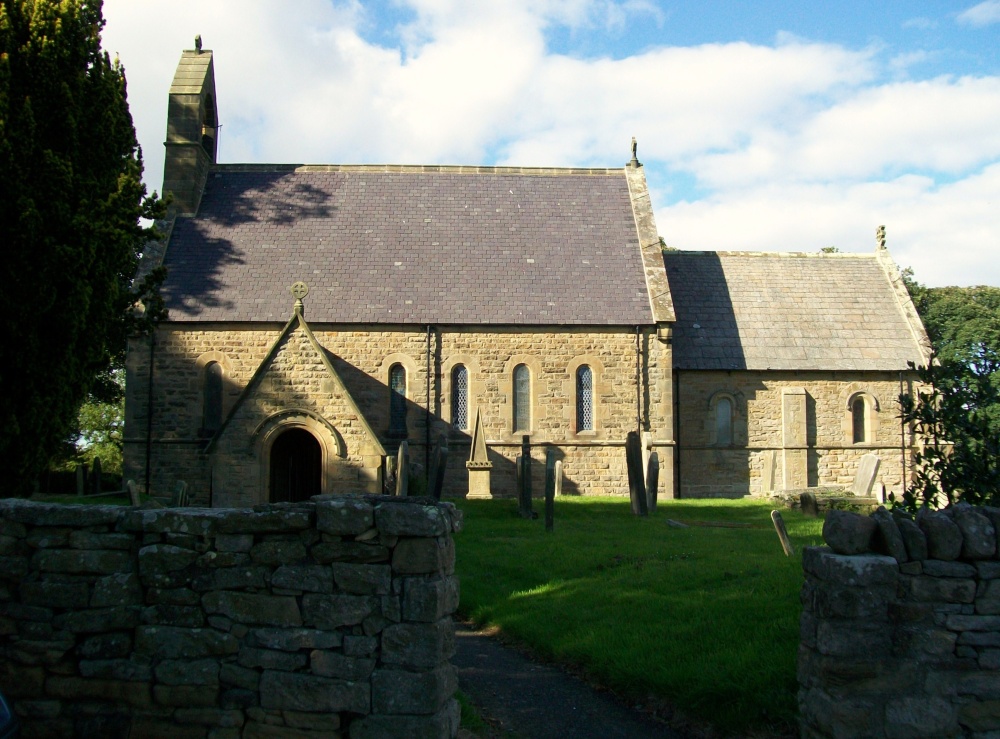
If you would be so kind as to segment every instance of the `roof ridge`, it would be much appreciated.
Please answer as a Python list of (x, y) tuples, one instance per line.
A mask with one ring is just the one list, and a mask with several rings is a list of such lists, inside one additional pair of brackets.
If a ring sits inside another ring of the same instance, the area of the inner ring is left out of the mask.
[(624, 167), (604, 168), (564, 167), (535, 167), (476, 165), (412, 165), (390, 164), (286, 164), (264, 163), (213, 164), (212, 172), (292, 172), (296, 173), (317, 172), (363, 172), (386, 173), (439, 173), (462, 174), (517, 174), (533, 176), (570, 175), (595, 176), (624, 175)]

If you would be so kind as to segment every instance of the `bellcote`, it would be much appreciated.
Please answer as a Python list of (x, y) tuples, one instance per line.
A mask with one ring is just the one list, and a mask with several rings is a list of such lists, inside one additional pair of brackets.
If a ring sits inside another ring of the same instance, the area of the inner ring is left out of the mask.
[(201, 49), (200, 38), (196, 38), (196, 49), (183, 51), (169, 92), (163, 193), (173, 193), (173, 202), (170, 208), (173, 215), (191, 215), (196, 214), (209, 169), (216, 161), (217, 148), (218, 120), (212, 51)]

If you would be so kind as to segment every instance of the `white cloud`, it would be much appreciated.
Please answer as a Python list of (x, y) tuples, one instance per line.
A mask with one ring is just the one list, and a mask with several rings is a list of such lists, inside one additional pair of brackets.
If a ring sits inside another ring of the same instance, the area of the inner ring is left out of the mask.
[(1000, 261), (996, 256), (1000, 247), (1000, 164), (993, 164), (979, 173), (943, 187), (936, 187), (930, 178), (908, 175), (893, 180), (847, 184), (778, 184), (718, 193), (702, 201), (680, 203), (657, 210), (657, 226), (668, 244), (681, 249), (785, 251), (814, 252), (830, 244), (848, 252), (867, 252), (875, 249), (875, 228), (886, 224), (889, 250), (898, 265), (913, 267), (917, 280), (932, 285), (961, 284), (1000, 284)]
[(959, 23), (976, 27), (982, 27), (996, 23), (1000, 23), (1000, 0), (986, 0), (960, 13), (957, 17)]
[[(456, 163), (617, 166), (628, 160), (630, 136), (637, 136), (656, 204), (678, 199), (670, 183), (655, 180), (659, 171), (678, 171), (705, 189), (705, 198), (660, 209), (660, 230), (671, 244), (691, 248), (817, 249), (834, 243), (844, 249), (869, 248), (875, 225), (886, 222), (894, 255), (926, 281), (1000, 281), (981, 248), (1000, 232), (996, 203), (1000, 141), (1000, 77), (967, 77), (887, 82), (878, 76), (894, 66), (881, 48), (853, 49), (782, 35), (774, 45), (727, 43), (655, 48), (620, 59), (579, 59), (554, 54), (545, 49), (545, 32), (556, 23), (582, 33), (627, 19), (662, 23), (655, 4), (604, 0), (514, 0), (501, 4), (440, 0), (409, 0), (414, 19), (386, 34), (371, 33), (374, 20), (358, 1), (301, 0), (280, 5), (264, 0), (204, 3), (198, 0), (105, 0), (105, 48), (119, 52), (128, 72), (131, 107), (146, 157), (147, 181), (160, 185), (168, 87), (181, 50), (191, 47), (196, 32), (215, 53), (222, 161)], [(920, 59), (895, 50), (898, 69)], [(949, 256), (948, 266), (938, 264), (943, 249)]]

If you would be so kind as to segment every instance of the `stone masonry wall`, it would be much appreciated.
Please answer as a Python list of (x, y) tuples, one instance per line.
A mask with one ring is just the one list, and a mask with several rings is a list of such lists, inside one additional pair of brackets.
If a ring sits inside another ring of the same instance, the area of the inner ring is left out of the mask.
[(79, 736), (243, 739), (330, 737), (452, 737), (458, 730), (457, 678), (449, 662), (454, 650), (453, 612), (459, 603), (452, 534), (461, 530), (461, 514), (451, 504), (377, 497), (325, 496), (306, 503), (270, 505), (249, 509), (141, 509), (110, 506), (66, 506), (0, 499), (0, 685), (23, 721), (25, 738)]
[(871, 517), (830, 510), (823, 529), (828, 547), (806, 549), (803, 554), (805, 581), (802, 592), (801, 641), (799, 656), (799, 707), (802, 738), (863, 737), (906, 739), (921, 737), (1000, 737), (1000, 564), (997, 545), (1000, 509), (959, 505), (941, 512), (924, 511), (915, 518), (881, 508)]
[[(469, 425), (481, 409), (488, 443), (495, 449), (494, 495), (515, 495), (513, 459), (519, 452), (521, 433), (512, 429), (512, 374), (515, 364), (526, 363), (532, 372), (531, 443), (536, 446), (555, 445), (566, 452), (565, 479), (578, 493), (626, 493), (625, 487), (611, 484), (618, 473), (624, 473), (624, 439), (636, 427), (640, 404), (644, 425), (652, 431), (664, 469), (672, 455), (672, 367), (670, 346), (658, 341), (649, 329), (641, 335), (640, 387), (636, 387), (636, 336), (633, 328), (539, 329), (439, 327), (432, 334), (431, 383), (431, 443), (444, 432), (453, 444), (445, 495), (463, 495), (468, 481), (464, 463), (471, 431), (452, 428), (451, 389), (452, 368), (463, 363), (469, 370)], [(204, 369), (210, 361), (223, 366), (223, 413), (228, 413), (278, 337), (280, 327), (166, 324), (157, 332), (154, 363), (151, 438), (151, 487), (154, 494), (167, 494), (178, 479), (187, 481), (197, 504), (208, 504), (212, 461), (198, 452), (207, 441), (200, 435)], [(386, 327), (376, 330), (313, 324), (314, 337), (332, 355), (332, 363), (372, 429), (391, 455), (399, 439), (389, 434), (388, 372), (393, 363), (405, 366), (407, 377), (407, 436), (413, 461), (423, 465), (426, 430), (427, 380), (426, 335), (424, 327)], [(145, 342), (133, 342), (127, 361), (125, 477), (144, 483), (149, 396), (149, 347)], [(586, 362), (594, 371), (594, 431), (577, 433), (575, 426), (575, 367)], [(353, 454), (348, 432), (341, 430), (342, 418), (323, 418), (346, 439), (348, 460)], [(661, 496), (672, 493), (672, 474), (661, 472)], [(254, 450), (253, 439), (247, 439), (245, 449)], [(259, 474), (252, 483), (259, 487)]]
[[(881, 461), (877, 484), (884, 483), (888, 491), (902, 491), (903, 461), (898, 399), (900, 390), (898, 372), (837, 372), (681, 371), (678, 382), (678, 447), (681, 497), (763, 495), (773, 492), (763, 489), (765, 453), (774, 452), (778, 457), (773, 489), (781, 489), (782, 411), (782, 389), (796, 387), (806, 389), (807, 473), (809, 487), (851, 485), (863, 454), (877, 454)], [(853, 444), (849, 398), (861, 392), (874, 402), (869, 414), (869, 439), (863, 444)], [(713, 398), (728, 396), (734, 405), (732, 445), (716, 444)], [(906, 444), (912, 446), (912, 437), (907, 431)], [(911, 464), (908, 450), (907, 467)]]

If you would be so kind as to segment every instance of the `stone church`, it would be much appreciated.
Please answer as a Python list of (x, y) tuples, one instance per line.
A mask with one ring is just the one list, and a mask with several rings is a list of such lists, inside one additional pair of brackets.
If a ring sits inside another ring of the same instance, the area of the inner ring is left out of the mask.
[(627, 432), (637, 429), (660, 459), (660, 497), (760, 495), (777, 490), (849, 483), (863, 453), (881, 458), (880, 482), (898, 491), (907, 472), (914, 439), (898, 418), (898, 395), (916, 380), (906, 363), (926, 363), (930, 344), (882, 239), (871, 254), (808, 254), (663, 250), (642, 166), (635, 155), (625, 166), (604, 169), (455, 166), (217, 164), (217, 110), (212, 51), (184, 51), (170, 90), (163, 191), (174, 197), (163, 240), (148, 247), (142, 268), (167, 267), (163, 293), (170, 314), (152, 336), (133, 339), (127, 359), (125, 475), (158, 495), (185, 480), (197, 505), (241, 506), (331, 492), (382, 491), (390, 459), (405, 439), (413, 462), (426, 470), (431, 448), (444, 435), (450, 449), (444, 495), (467, 494), (470, 441), (479, 418), (491, 465), (485, 494), (510, 497), (516, 490), (515, 460), (528, 436), (538, 484), (548, 449), (563, 461), (565, 494), (627, 494), (624, 445)]

